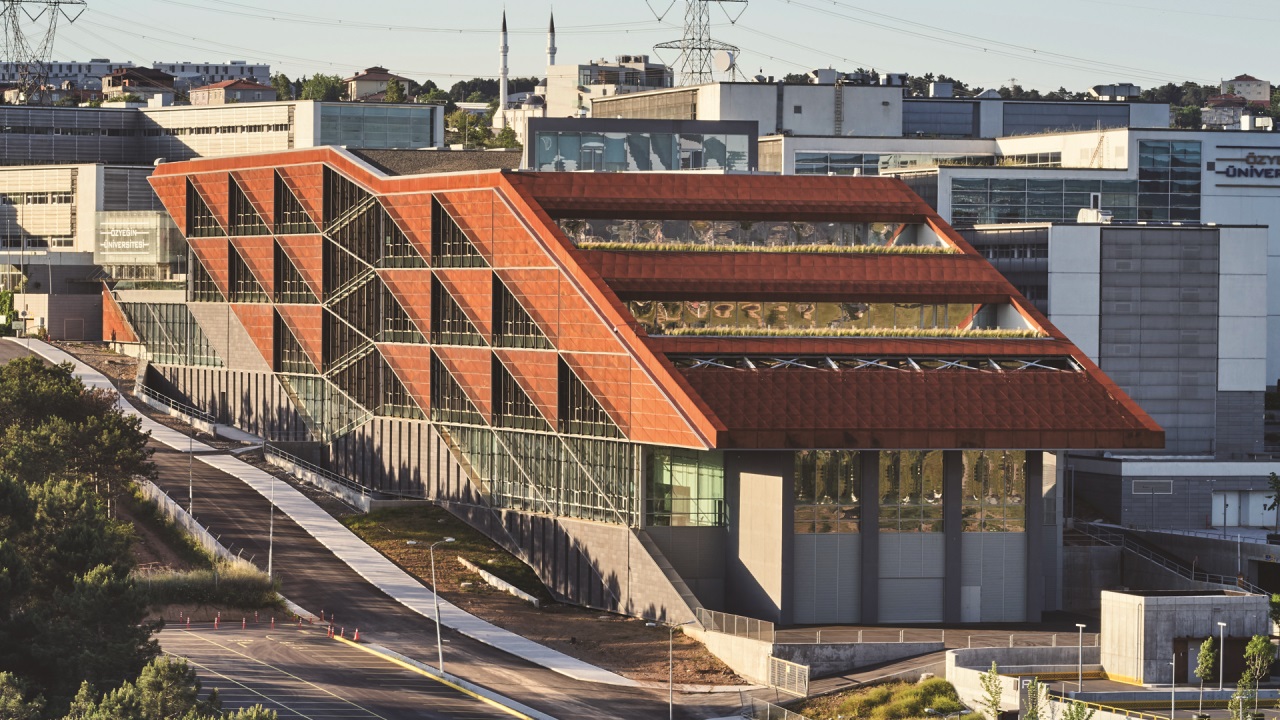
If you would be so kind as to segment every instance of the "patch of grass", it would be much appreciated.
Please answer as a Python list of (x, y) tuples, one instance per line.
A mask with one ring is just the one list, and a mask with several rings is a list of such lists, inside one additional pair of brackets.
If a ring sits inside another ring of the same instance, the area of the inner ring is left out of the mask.
[(226, 606), (251, 609), (283, 607), (283, 603), (276, 591), (276, 584), (262, 571), (219, 561), (210, 568), (187, 571), (168, 571), (136, 575), (135, 582), (151, 607), (175, 604)]
[[(835, 720), (839, 717), (863, 720), (912, 720), (929, 718), (927, 707), (942, 713), (958, 712), (963, 707), (953, 686), (943, 678), (933, 678), (917, 683), (888, 683), (809, 700), (790, 708), (813, 720)], [(961, 720), (982, 720), (979, 713), (964, 715)]]
[(979, 329), (945, 328), (781, 328), (755, 327), (683, 327), (666, 329), (652, 334), (659, 336), (778, 337), (808, 337), (818, 338), (841, 337), (946, 338), (1044, 338), (1046, 334), (1030, 329)]
[(578, 249), (587, 250), (669, 252), (724, 252), (767, 253), (834, 254), (869, 254), (924, 255), (955, 254), (960, 251), (947, 246), (896, 245), (892, 246), (870, 245), (788, 245), (766, 246), (742, 245), (711, 245), (695, 243), (632, 243), (608, 241), (584, 241), (575, 244)]
[(120, 496), (119, 502), (124, 504), (136, 522), (143, 523), (160, 537), (160, 539), (184, 561), (198, 568), (209, 569), (213, 567), (214, 561), (212, 556), (183, 530), (169, 521), (158, 508), (157, 504), (144, 497), (135, 485)]
[[(446, 510), (434, 505), (417, 504), (408, 507), (380, 510), (363, 515), (354, 515), (340, 519), (345, 525), (364, 541), (420, 577), (430, 580), (428, 547), (446, 536), (456, 538), (454, 543), (438, 545), (436, 549), (437, 571), (444, 567), (459, 568), (456, 558), (460, 556), (543, 601), (553, 601), (552, 597), (531, 568)], [(476, 582), (484, 582), (473, 574)]]

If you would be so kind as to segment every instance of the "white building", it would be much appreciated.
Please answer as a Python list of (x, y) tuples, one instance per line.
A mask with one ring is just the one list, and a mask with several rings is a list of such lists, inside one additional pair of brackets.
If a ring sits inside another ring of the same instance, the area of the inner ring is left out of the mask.
[(154, 62), (151, 67), (168, 73), (175, 76), (175, 87), (180, 90), (208, 85), (228, 80), (249, 80), (269, 85), (271, 76), (270, 64), (252, 64), (242, 60), (232, 60), (222, 64), (216, 63), (183, 61), (177, 62)]
[[(113, 62), (103, 57), (86, 61), (69, 61), (53, 60), (48, 63), (48, 85), (59, 88), (66, 82), (71, 82), (75, 88), (89, 90), (99, 90), (102, 86), (102, 77), (120, 69), (136, 67), (133, 62)], [(22, 68), (21, 64), (6, 62), (0, 64), (0, 83), (11, 83), (19, 81)]]
[(1271, 101), (1272, 89), (1269, 81), (1259, 79), (1247, 74), (1243, 74), (1228, 80), (1222, 80), (1220, 84), (1220, 92), (1225, 95), (1232, 94), (1242, 97), (1252, 104), (1259, 104), (1269, 108)]

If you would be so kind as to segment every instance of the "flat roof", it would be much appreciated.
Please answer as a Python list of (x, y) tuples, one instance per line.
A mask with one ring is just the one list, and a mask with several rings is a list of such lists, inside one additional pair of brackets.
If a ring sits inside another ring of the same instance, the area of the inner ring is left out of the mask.
[(388, 175), (409, 175), (464, 171), (519, 169), (524, 153), (517, 150), (436, 150), (432, 149), (418, 150), (384, 150), (348, 148), (349, 152)]

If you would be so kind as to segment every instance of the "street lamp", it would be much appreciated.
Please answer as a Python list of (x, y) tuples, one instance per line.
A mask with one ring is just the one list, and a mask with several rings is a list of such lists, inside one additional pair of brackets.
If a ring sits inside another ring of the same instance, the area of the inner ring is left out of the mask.
[(438, 585), (436, 579), (434, 555), (434, 549), (436, 545), (443, 543), (451, 543), (455, 542), (455, 538), (451, 537), (446, 537), (441, 540), (431, 544), (429, 548), (431, 565), (433, 598), (437, 638), (438, 660), (438, 667), (442, 677), (444, 674), (442, 644), (440, 624), (439, 597)]
[(1170, 720), (1174, 720), (1176, 704), (1175, 700), (1176, 696), (1176, 657), (1170, 661), (1171, 669), (1171, 684), (1170, 707), (1171, 709)]
[[(683, 623), (668, 624), (664, 625), (669, 629), (669, 720), (673, 720), (674, 716), (674, 669), (673, 652), (674, 632), (675, 628), (690, 624), (696, 621), (691, 620)], [(664, 624), (656, 622), (647, 622), (646, 627), (658, 627)]]
[(268, 560), (267, 572), (269, 579), (273, 579), (273, 548), (274, 526), (274, 496), (275, 482), (274, 478), (271, 482), (269, 519), (269, 537)]
[(1223, 691), (1224, 685), (1225, 647), (1225, 632), (1226, 622), (1220, 621), (1216, 623), (1220, 629), (1219, 660), (1220, 678), (1219, 691)]
[(1085, 624), (1078, 624), (1075, 625), (1078, 629), (1078, 691), (1083, 692), (1083, 688), (1082, 684), (1083, 678), (1083, 631)]

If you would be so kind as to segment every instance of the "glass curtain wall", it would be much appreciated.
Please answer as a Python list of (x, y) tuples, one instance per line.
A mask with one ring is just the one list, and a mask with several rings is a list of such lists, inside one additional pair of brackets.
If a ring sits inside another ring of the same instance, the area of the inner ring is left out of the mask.
[(716, 451), (700, 451), (664, 448), (655, 450), (648, 458), (646, 473), (648, 479), (646, 517), (646, 524), (658, 526), (720, 526), (725, 524), (724, 501), (724, 472), (723, 453)]
[(798, 534), (856, 533), (860, 531), (861, 512), (859, 494), (861, 490), (861, 464), (860, 453), (855, 451), (805, 450), (795, 452), (794, 513), (794, 532)]
[(879, 459), (880, 469), (879, 532), (941, 532), (943, 519), (943, 451), (881, 451)]
[(1023, 532), (1025, 528), (1025, 473), (1026, 451), (963, 451), (963, 471), (962, 529), (966, 532)]
[(708, 169), (749, 171), (749, 136), (730, 134), (688, 134), (633, 132), (566, 132), (547, 131), (536, 133), (534, 165), (539, 171), (650, 171)]

